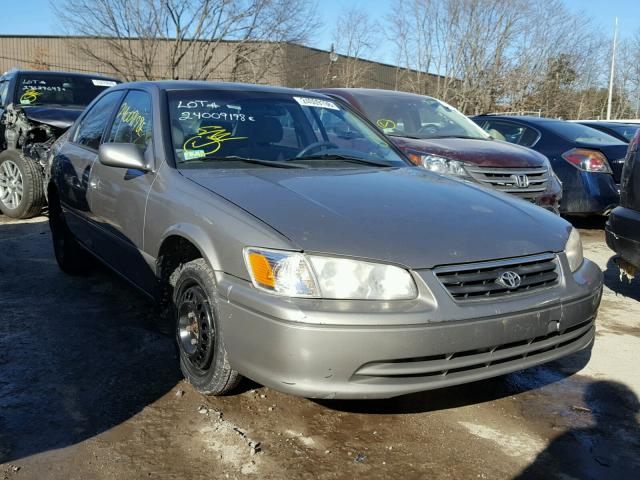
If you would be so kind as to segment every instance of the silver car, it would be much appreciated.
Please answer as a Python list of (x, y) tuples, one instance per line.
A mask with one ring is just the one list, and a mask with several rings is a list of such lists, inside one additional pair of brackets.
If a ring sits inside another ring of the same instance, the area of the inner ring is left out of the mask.
[(592, 345), (602, 286), (601, 270), (583, 257), (579, 234), (564, 220), (529, 203), (474, 184), (448, 178), (414, 167), (383, 135), (357, 113), (323, 95), (299, 90), (249, 85), (184, 82), (146, 82), (114, 86), (96, 99), (53, 149), (48, 192), (51, 228), (57, 261), (64, 272), (75, 273), (89, 267), (94, 256), (159, 303), (158, 320), (171, 322), (180, 352), (180, 364), (185, 377), (203, 394), (225, 394), (245, 376), (270, 387), (302, 396), (328, 398), (382, 398), (488, 378), (554, 360)]

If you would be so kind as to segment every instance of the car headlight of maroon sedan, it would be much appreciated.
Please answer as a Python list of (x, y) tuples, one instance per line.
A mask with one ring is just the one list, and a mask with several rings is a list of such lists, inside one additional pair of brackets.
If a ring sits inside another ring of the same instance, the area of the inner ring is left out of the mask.
[(93, 103), (52, 150), (51, 181), (48, 186), (51, 230), (56, 258), (62, 269), (73, 274), (88, 267), (95, 256), (159, 303), (159, 320), (168, 321), (175, 334), (183, 374), (204, 394), (227, 394), (243, 376), (280, 390), (312, 398), (381, 398), (479, 380), (547, 362), (592, 346), (602, 287), (602, 272), (583, 256), (579, 233), (562, 219), (531, 204), (470, 183), (415, 167), (391, 142), (354, 111), (321, 94), (261, 86), (183, 82), (139, 82), (111, 88)]

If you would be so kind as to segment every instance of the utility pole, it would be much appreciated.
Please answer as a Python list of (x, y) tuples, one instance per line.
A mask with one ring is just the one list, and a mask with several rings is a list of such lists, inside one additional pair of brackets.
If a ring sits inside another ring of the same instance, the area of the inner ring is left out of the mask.
[(612, 102), (613, 86), (614, 82), (615, 60), (616, 48), (618, 25), (618, 19), (616, 16), (615, 21), (612, 56), (610, 75), (608, 96), (607, 113), (606, 119), (609, 120), (611, 119)]

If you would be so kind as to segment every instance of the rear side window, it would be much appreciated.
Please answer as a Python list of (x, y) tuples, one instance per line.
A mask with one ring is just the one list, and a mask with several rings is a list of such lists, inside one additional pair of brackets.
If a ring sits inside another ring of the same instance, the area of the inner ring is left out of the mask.
[(632, 125), (623, 124), (619, 125), (612, 125), (609, 127), (619, 134), (623, 136), (626, 140), (630, 142), (633, 138), (638, 130), (640, 129), (640, 125)]
[(580, 124), (562, 121), (548, 122), (547, 127), (553, 130), (553, 131), (571, 142), (592, 144), (593, 145), (625, 145), (625, 142), (599, 130)]
[(94, 150), (98, 149), (104, 131), (115, 109), (122, 94), (121, 92), (110, 92), (103, 97), (96, 103), (91, 108), (81, 121), (74, 134), (73, 141), (78, 144), (83, 145)]
[(484, 129), (496, 139), (505, 141), (527, 147), (530, 147), (538, 141), (539, 135), (537, 131), (523, 125), (515, 124), (499, 121), (488, 121), (484, 123)]
[(152, 104), (150, 94), (141, 91), (132, 90), (125, 97), (119, 108), (107, 139), (107, 143), (130, 143), (138, 146), (142, 151), (146, 150), (152, 139)]

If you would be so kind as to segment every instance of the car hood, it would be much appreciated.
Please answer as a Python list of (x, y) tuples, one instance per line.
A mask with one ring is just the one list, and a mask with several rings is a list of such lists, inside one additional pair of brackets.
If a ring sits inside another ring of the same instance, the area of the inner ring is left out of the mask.
[(403, 151), (416, 152), (441, 156), (451, 159), (469, 163), (484, 167), (515, 168), (533, 168), (545, 165), (546, 159), (542, 154), (528, 148), (493, 139), (484, 140), (480, 139), (443, 138), (439, 139), (414, 139), (394, 136), (389, 138)]
[(56, 128), (67, 129), (71, 126), (84, 110), (84, 108), (80, 107), (42, 106), (23, 106), (21, 107), (28, 119), (34, 122), (40, 123), (52, 126)]
[(403, 265), (410, 268), (429, 268), (439, 265), (488, 260), (563, 250), (570, 226), (564, 220), (535, 206), (469, 183), (442, 177), (414, 167), (392, 169), (279, 169), (267, 168), (242, 170), (186, 169), (180, 172), (198, 184), (225, 198), (264, 222), (288, 238), (303, 251), (372, 259)]

